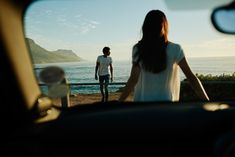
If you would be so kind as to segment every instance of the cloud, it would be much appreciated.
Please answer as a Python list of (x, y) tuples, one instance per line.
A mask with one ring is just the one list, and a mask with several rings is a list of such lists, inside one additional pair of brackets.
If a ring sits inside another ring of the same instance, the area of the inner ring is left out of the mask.
[(70, 32), (73, 32), (74, 35), (85, 34), (86, 34), (92, 30), (92, 29), (96, 29), (98, 24), (100, 24), (99, 22), (94, 20), (90, 20), (86, 18), (82, 17), (84, 16), (80, 14), (78, 14), (72, 17), (64, 15), (58, 15), (56, 18), (56, 20), (57, 24), (65, 28)]
[(56, 22), (63, 23), (67, 21), (65, 16), (63, 15), (59, 15), (61, 16), (57, 16), (56, 20), (58, 21)]
[(81, 32), (82, 34), (86, 34), (93, 29), (94, 29), (98, 26), (97, 25), (101, 24), (98, 22), (93, 20), (83, 19), (82, 20), (83, 22), (81, 24)]
[(78, 14), (73, 17), (75, 18), (79, 18), (83, 16), (80, 14)]
[(90, 23), (96, 25), (101, 24), (99, 22), (90, 20)]
[(53, 13), (53, 11), (51, 10), (45, 10), (44, 14), (45, 13), (48, 17), (48, 15), (52, 15)]

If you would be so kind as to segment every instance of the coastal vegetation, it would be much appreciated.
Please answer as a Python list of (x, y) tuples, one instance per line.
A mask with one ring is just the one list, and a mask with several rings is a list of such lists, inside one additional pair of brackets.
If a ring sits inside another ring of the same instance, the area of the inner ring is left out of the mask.
[(230, 74), (226, 74), (216, 75), (214, 76), (210, 74), (206, 75), (200, 74), (196, 74), (197, 77), (202, 81), (235, 81), (235, 71), (233, 74), (229, 75)]
[[(206, 75), (200, 74), (196, 74), (197, 76), (201, 81), (210, 99), (210, 100), (214, 101), (225, 100), (235, 100), (235, 72), (230, 75), (228, 74), (223, 74), (214, 76), (210, 74)], [(181, 88), (180, 99), (183, 101), (187, 101), (198, 100), (198, 99), (191, 87), (188, 83), (187, 80), (183, 80), (181, 84)]]

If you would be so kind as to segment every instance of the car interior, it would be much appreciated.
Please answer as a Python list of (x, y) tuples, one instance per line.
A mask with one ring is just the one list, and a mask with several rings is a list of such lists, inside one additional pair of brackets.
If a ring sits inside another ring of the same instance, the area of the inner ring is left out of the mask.
[[(52, 100), (47, 96), (42, 93), (34, 72), (32, 61), (25, 38), (23, 17), (28, 7), (35, 1), (31, 0), (0, 0), (1, 26), (0, 32), (1, 40), (0, 66), (1, 94), (1, 131), (3, 150), (0, 156), (56, 156), (106, 155), (108, 156), (119, 155), (136, 155), (168, 157), (178, 156), (185, 157), (235, 157), (235, 100), (221, 100), (205, 102), (201, 101), (171, 102), (124, 102), (112, 101), (105, 103), (98, 102), (80, 106), (68, 107), (60, 107), (53, 105)], [(231, 36), (235, 34), (234, 16), (235, 14), (234, 0), (230, 3), (219, 6), (211, 11), (211, 21), (214, 27), (221, 33)], [(166, 0), (166, 4), (171, 2)]]

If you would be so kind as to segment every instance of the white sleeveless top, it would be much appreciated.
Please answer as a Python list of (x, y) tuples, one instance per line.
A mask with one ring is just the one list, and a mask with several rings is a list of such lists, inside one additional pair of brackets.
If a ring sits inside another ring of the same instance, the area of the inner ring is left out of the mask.
[[(139, 78), (134, 90), (134, 101), (179, 101), (180, 87), (180, 83), (179, 68), (178, 63), (184, 58), (184, 54), (183, 50), (179, 44), (174, 44), (176, 43), (169, 42), (167, 46), (166, 52), (167, 54), (167, 65), (166, 69), (159, 73), (154, 74), (156, 73), (149, 72), (144, 70), (142, 66), (141, 61), (139, 63), (141, 69), (140, 72)], [(137, 58), (135, 57), (134, 57), (136, 52), (138, 51), (138, 47), (134, 47), (133, 50), (132, 54), (132, 58), (133, 62), (137, 62)]]

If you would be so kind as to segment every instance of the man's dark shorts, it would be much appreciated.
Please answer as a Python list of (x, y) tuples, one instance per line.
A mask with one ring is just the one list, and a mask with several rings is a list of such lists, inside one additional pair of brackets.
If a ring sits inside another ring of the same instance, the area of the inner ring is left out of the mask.
[(99, 76), (99, 82), (101, 83), (105, 83), (105, 85), (108, 85), (109, 83), (110, 75), (109, 74), (107, 75)]

